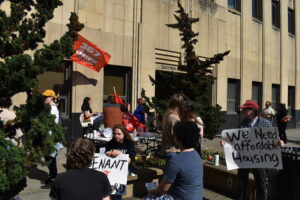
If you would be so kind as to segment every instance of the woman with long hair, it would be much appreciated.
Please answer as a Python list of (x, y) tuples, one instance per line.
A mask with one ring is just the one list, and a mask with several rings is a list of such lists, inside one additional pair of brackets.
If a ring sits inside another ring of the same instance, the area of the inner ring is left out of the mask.
[(166, 112), (163, 117), (162, 124), (162, 152), (165, 153), (165, 156), (167, 160), (171, 159), (172, 157), (176, 155), (176, 153), (180, 151), (181, 150), (177, 148), (175, 144), (174, 131), (174, 126), (180, 119), (179, 114), (181, 113), (182, 107), (184, 100), (183, 96), (180, 94), (173, 94), (170, 98), (168, 104), (168, 109)]
[(196, 114), (195, 107), (194, 103), (191, 101), (185, 101), (183, 104), (183, 108), (181, 114), (181, 120), (187, 120), (195, 122), (197, 126), (200, 130), (199, 134), (200, 134), (199, 140), (196, 147), (197, 152), (201, 155), (201, 139), (204, 135), (204, 125), (202, 120), (201, 117)]
[(93, 117), (94, 119), (94, 121), (100, 117), (98, 116), (102, 116), (97, 112), (93, 112), (91, 108), (91, 104), (92, 102), (90, 97), (85, 97), (82, 104), (81, 109), (84, 115), (84, 117), (89, 118), (89, 117)]
[(67, 154), (67, 171), (63, 173), (58, 175), (55, 179), (50, 192), (50, 196), (54, 199), (59, 200), (70, 200), (68, 199), (77, 200), (81, 199), (100, 200), (109, 200), (111, 192), (111, 187), (107, 176), (103, 173), (90, 168), (89, 167), (91, 164), (94, 156), (95, 148), (93, 144), (87, 139), (81, 138), (72, 143)]
[[(103, 120), (103, 116), (102, 113), (94, 112), (93, 112), (91, 108), (91, 104), (92, 102), (90, 97), (85, 97), (82, 104), (81, 108), (82, 114), (80, 117), (80, 119), (81, 121), (90, 122), (90, 127), (93, 129), (95, 129), (95, 127), (94, 123), (99, 123)], [(83, 127), (83, 134), (87, 133), (88, 127)]]

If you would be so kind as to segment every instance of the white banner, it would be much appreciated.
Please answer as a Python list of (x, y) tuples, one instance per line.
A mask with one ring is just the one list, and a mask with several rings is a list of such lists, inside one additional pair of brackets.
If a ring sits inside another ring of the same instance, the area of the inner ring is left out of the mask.
[(230, 170), (241, 168), (267, 168), (282, 169), (282, 165), (281, 150), (278, 144), (279, 140), (278, 131), (276, 127), (262, 127), (258, 128), (250, 128), (232, 129), (222, 130), (222, 139), (226, 141), (224, 148), (227, 169)]
[(112, 194), (117, 194), (122, 195), (126, 193), (126, 189), (128, 172), (128, 165), (129, 155), (127, 154), (122, 154), (114, 158), (109, 157), (104, 154), (100, 154), (96, 153), (94, 156), (94, 159), (91, 168), (102, 172), (106, 174), (108, 178), (113, 191)]

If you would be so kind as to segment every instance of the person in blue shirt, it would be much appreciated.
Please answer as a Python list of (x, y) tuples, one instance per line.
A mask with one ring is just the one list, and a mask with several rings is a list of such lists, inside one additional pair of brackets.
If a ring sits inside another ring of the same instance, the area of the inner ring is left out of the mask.
[(149, 191), (149, 194), (160, 195), (167, 194), (171, 196), (175, 199), (188, 200), (203, 200), (203, 164), (201, 159), (198, 153), (196, 152), (195, 147), (199, 138), (199, 129), (195, 123), (189, 120), (185, 120), (176, 123), (174, 127), (175, 144), (181, 151), (171, 158), (168, 163), (161, 182), (157, 188)]
[(145, 102), (144, 98), (139, 98), (137, 102), (138, 104), (138, 106), (134, 112), (134, 116), (138, 119), (140, 123), (145, 124), (146, 120), (146, 114), (144, 110), (144, 106)]

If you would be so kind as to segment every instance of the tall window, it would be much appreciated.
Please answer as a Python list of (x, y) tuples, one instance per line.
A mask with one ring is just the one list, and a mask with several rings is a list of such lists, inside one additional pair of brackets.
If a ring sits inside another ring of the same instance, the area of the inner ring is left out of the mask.
[(106, 95), (113, 93), (113, 87), (115, 87), (117, 93), (124, 102), (125, 103), (126, 103), (130, 102), (131, 92), (131, 68), (127, 67), (115, 66), (111, 66), (111, 65), (104, 68), (104, 102), (107, 102), (108, 96)]
[(260, 82), (252, 82), (252, 100), (257, 102), (258, 106), (259, 104), (260, 110), (262, 107), (262, 83)]
[(252, 0), (252, 17), (257, 19), (261, 21), (263, 20), (263, 9), (262, 0)]
[(272, 0), (272, 25), (278, 28), (280, 28), (280, 2), (276, 0)]
[(241, 0), (228, 0), (228, 8), (230, 8), (234, 9), (238, 11), (241, 11)]
[(289, 86), (288, 89), (288, 111), (289, 115), (290, 115), (294, 116), (295, 114), (294, 109), (295, 111), (295, 87), (293, 86)]
[(288, 11), (288, 31), (289, 33), (294, 35), (295, 33), (295, 14), (294, 10), (289, 8)]
[(276, 84), (272, 84), (272, 105), (273, 109), (277, 110), (278, 109), (278, 105), (280, 102), (280, 85)]
[(240, 96), (240, 87), (239, 85), (240, 81), (236, 79), (228, 79), (227, 99), (227, 113), (231, 114), (235, 114), (236, 113), (239, 102)]

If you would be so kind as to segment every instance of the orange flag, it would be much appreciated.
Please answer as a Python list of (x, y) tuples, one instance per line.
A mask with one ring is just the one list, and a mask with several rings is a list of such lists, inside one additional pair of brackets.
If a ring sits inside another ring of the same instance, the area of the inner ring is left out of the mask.
[(98, 72), (100, 71), (102, 67), (106, 66), (109, 62), (111, 57), (108, 53), (104, 51), (91, 42), (86, 39), (82, 36), (78, 34), (78, 39), (74, 42), (73, 47), (76, 52), (71, 56), (71, 60), (86, 67)]

